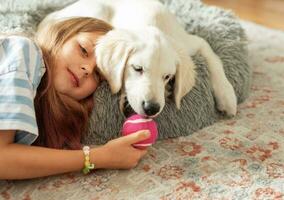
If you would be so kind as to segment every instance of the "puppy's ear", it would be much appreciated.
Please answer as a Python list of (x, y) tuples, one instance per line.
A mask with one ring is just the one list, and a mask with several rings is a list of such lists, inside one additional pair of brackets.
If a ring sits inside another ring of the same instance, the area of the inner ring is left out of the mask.
[(189, 54), (188, 54), (182, 50), (176, 47), (177, 55), (178, 55), (178, 59), (175, 77), (174, 93), (174, 97), (177, 108), (180, 109), (181, 99), (191, 90), (195, 83), (195, 75), (196, 77), (195, 69), (195, 65)]
[(107, 81), (110, 86), (112, 93), (118, 93), (122, 86), (123, 80), (124, 69), (125, 69), (128, 58), (133, 48), (133, 44), (131, 41), (131, 36), (129, 32), (122, 30), (115, 29), (109, 32), (105, 35), (100, 37), (97, 42), (95, 52), (97, 65), (100, 72), (104, 77)]

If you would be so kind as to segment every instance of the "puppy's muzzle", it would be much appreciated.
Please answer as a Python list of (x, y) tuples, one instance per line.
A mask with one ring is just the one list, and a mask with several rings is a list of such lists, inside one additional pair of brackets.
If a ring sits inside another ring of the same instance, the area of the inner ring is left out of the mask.
[(144, 111), (144, 113), (148, 116), (153, 116), (157, 114), (160, 110), (160, 105), (158, 103), (151, 101), (143, 101), (142, 103), (142, 107)]

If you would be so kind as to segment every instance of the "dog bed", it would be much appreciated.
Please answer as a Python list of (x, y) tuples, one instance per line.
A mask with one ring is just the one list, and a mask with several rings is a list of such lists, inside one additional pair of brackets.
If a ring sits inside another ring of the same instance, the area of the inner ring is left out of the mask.
[[(185, 28), (187, 32), (197, 35), (207, 40), (213, 49), (220, 57), (223, 62), (226, 75), (233, 86), (237, 95), (238, 103), (244, 102), (249, 93), (251, 74), (251, 69), (247, 62), (248, 58), (245, 33), (238, 20), (231, 12), (202, 4), (200, 1), (194, 0), (190, 1), (186, 0), (164, 0), (163, 2), (168, 9), (176, 15), (179, 21)], [(205, 60), (199, 55), (194, 55), (194, 61), (196, 64), (198, 73), (195, 88), (183, 98), (180, 111), (177, 109), (174, 102), (168, 101), (160, 115), (155, 119), (158, 123), (159, 135), (159, 139), (189, 135), (197, 130), (210, 125), (219, 120), (225, 118), (216, 108), (213, 92), (210, 86), (209, 75)], [(104, 143), (111, 139), (119, 136), (124, 118), (123, 114), (119, 111), (119, 94), (113, 96), (105, 82), (98, 89), (95, 95), (96, 97), (95, 108), (92, 117), (88, 134), (85, 138), (84, 142), (89, 144), (98, 143), (96, 144)]]
[[(230, 12), (217, 8), (205, 5), (198, 0), (161, 0), (170, 11), (174, 13), (187, 32), (198, 35), (207, 40), (214, 50), (220, 57), (223, 62), (226, 75), (236, 91), (237, 98), (239, 103), (245, 100), (249, 93), (251, 74), (251, 69), (247, 62), (247, 53), (246, 38), (244, 31), (236, 17)], [(184, 136), (191, 134), (197, 130), (210, 125), (224, 117), (216, 108), (213, 94), (210, 85), (206, 63), (200, 55), (194, 55), (194, 61), (196, 64), (198, 73), (195, 88), (183, 98), (180, 111), (176, 109), (174, 102), (168, 101), (162, 112), (156, 119), (158, 123), (159, 135), (160, 139), (172, 137)], [(58, 0), (29, 1), (25, 2), (19, 0), (1, 2), (0, 13), (0, 32), (11, 33), (24, 33), (30, 36), (34, 34), (37, 25), (48, 13), (61, 8), (75, 1), (71, 0), (62, 1)], [(84, 139), (84, 143), (91, 144), (101, 144), (120, 135), (120, 129), (124, 120), (124, 116), (119, 110), (119, 94), (113, 96), (105, 82), (98, 89), (96, 93), (95, 108), (90, 123), (90, 127)]]

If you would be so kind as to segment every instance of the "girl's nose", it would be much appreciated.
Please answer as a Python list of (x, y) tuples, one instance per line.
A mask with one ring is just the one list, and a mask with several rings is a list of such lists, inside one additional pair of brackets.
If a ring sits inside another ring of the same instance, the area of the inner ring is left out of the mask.
[(80, 68), (84, 71), (83, 72), (84, 76), (88, 76), (90, 72), (89, 71), (87, 67), (85, 66)]
[(86, 76), (86, 77), (90, 75), (90, 73), (91, 75), (94, 69), (94, 67), (90, 65), (85, 65), (81, 67), (81, 69), (83, 72), (84, 76)]

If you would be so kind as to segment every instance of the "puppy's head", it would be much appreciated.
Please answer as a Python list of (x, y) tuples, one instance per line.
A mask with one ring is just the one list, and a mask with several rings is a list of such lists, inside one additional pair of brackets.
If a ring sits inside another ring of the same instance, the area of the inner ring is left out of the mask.
[(165, 104), (165, 89), (170, 80), (175, 79), (173, 95), (177, 106), (179, 109), (181, 98), (194, 86), (194, 65), (186, 52), (183, 52), (181, 48), (155, 27), (151, 27), (141, 30), (137, 30), (133, 31), (116, 29), (108, 33), (100, 38), (96, 46), (96, 51), (97, 65), (100, 72), (108, 82), (113, 93), (116, 93), (121, 90), (123, 98), (121, 98), (121, 109), (125, 111), (132, 110), (139, 114), (154, 117), (160, 113)]

